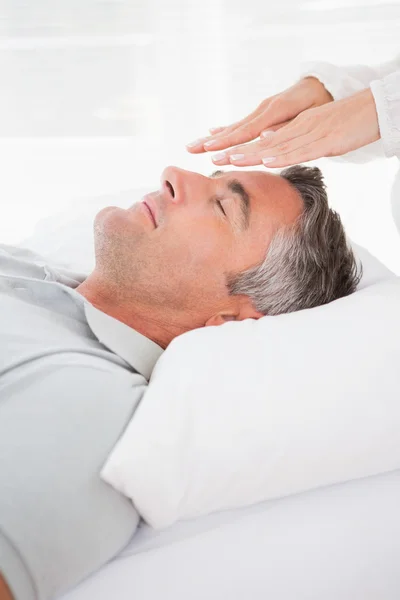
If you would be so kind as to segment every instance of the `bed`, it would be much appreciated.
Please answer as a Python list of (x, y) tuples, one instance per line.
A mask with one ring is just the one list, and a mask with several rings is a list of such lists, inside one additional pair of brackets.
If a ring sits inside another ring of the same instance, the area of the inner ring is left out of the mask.
[(143, 524), (126, 549), (117, 557), (65, 596), (62, 600), (157, 600), (206, 599), (254, 600), (270, 598), (276, 600), (396, 600), (400, 597), (400, 470), (259, 504), (249, 508), (223, 512), (191, 521), (177, 523), (164, 531), (157, 531)]
[[(143, 522), (127, 547), (115, 558), (58, 600), (182, 600), (208, 600), (228, 598), (232, 600), (318, 600), (398, 600), (400, 596), (400, 470), (391, 470), (385, 473), (294, 494), (242, 508), (217, 512), (191, 520), (181, 520), (165, 529), (153, 529)], [(111, 203), (123, 206), (131, 202), (132, 194), (124, 191), (112, 203), (107, 196), (86, 204), (86, 213), (70, 217), (68, 231), (74, 234), (67, 237), (59, 235), (66, 224), (66, 215), (40, 223), (32, 239), (23, 244), (50, 257), (55, 261), (87, 272), (93, 265), (93, 253), (89, 233), (96, 211)], [(371, 263), (364, 277), (369, 283), (378, 279), (382, 271)]]

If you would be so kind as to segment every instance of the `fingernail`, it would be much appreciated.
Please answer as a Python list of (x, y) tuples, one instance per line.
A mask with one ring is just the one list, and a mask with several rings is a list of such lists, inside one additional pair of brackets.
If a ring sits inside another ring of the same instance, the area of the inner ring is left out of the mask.
[(186, 147), (194, 147), (201, 144), (204, 139), (205, 138), (200, 138), (196, 140), (187, 144), (186, 143)]
[(242, 160), (246, 157), (245, 156), (244, 154), (233, 154), (235, 155), (231, 155), (230, 158), (231, 160), (238, 161)]
[(209, 141), (204, 143), (204, 147), (208, 148), (207, 149), (217, 144), (218, 142), (218, 140), (211, 140)]
[(276, 159), (276, 157), (264, 157), (266, 158), (262, 158), (262, 160), (263, 164), (267, 164), (270, 163)]
[(226, 153), (224, 152), (220, 152), (212, 156), (212, 160), (215, 161), (220, 161), (225, 159), (226, 157)]
[(211, 134), (223, 128), (224, 127), (213, 127), (209, 129), (209, 130)]
[(274, 131), (270, 130), (265, 130), (267, 131), (263, 131), (260, 135), (260, 137), (264, 137), (262, 138), (268, 137), (274, 133)]

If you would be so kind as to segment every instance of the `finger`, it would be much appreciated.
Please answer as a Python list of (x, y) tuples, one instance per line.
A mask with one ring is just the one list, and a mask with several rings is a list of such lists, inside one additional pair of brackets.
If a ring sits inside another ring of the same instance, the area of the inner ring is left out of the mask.
[(261, 154), (264, 150), (264, 145), (262, 141), (258, 141), (231, 148), (228, 150), (217, 152), (211, 156), (212, 161), (219, 166), (230, 165), (232, 158), (235, 165), (237, 160), (239, 165), (242, 166), (256, 164), (261, 164), (258, 162), (253, 162), (257, 156)]
[(186, 143), (186, 148), (189, 152), (194, 154), (201, 153), (205, 152), (204, 145), (204, 143), (208, 140), (214, 139), (213, 138), (213, 136), (206, 136), (208, 137), (199, 138), (187, 144)]
[(225, 155), (224, 157), (218, 158), (218, 154), (224, 154), (222, 153), (218, 153), (212, 157), (212, 162), (218, 166), (231, 165), (241, 167), (250, 166), (262, 164), (261, 153), (257, 153), (245, 155), (234, 155), (236, 158), (232, 158), (232, 156)]
[[(227, 135), (246, 124), (251, 122), (258, 113), (263, 109), (259, 106), (253, 112), (248, 115), (243, 119), (228, 126), (223, 128), (221, 132), (206, 137), (200, 138), (194, 141), (187, 144), (186, 145), (187, 150), (192, 153), (201, 153), (207, 150), (204, 146), (205, 143), (214, 140), (218, 140)], [(222, 145), (223, 148), (228, 147), (233, 144)], [(215, 150), (221, 147), (219, 146), (215, 146)]]
[(264, 138), (271, 134), (272, 133), (286, 126), (294, 120), (292, 119), (273, 125), (266, 130), (265, 130), (260, 133), (260, 138)]
[(273, 160), (275, 160), (284, 155), (289, 155), (305, 147), (307, 147), (312, 143), (316, 143), (315, 134), (311, 133), (312, 134), (307, 134), (269, 148), (260, 148), (256, 153), (242, 154), (234, 154), (229, 157), (230, 163), (236, 166), (249, 166), (263, 163), (266, 165)]
[(277, 130), (291, 122), (292, 119), (282, 121), (282, 117), (287, 116), (287, 110), (281, 102), (276, 103), (274, 98), (267, 98), (252, 112), (241, 120), (234, 123), (229, 126), (220, 128), (214, 128), (213, 135), (198, 139), (186, 145), (187, 150), (192, 153), (201, 153), (205, 151), (213, 151), (222, 150), (238, 144), (242, 144), (251, 141), (260, 135), (260, 131), (266, 127), (272, 131)]
[(324, 136), (323, 134), (316, 131), (312, 131), (310, 132), (291, 137), (278, 143), (274, 143), (263, 148), (260, 151), (261, 158), (276, 157), (294, 152), (313, 143), (315, 144), (319, 143), (321, 147), (325, 147)]
[(317, 142), (312, 142), (309, 144), (291, 152), (286, 153), (276, 157), (267, 157), (261, 162), (268, 168), (281, 168), (307, 162), (326, 156), (323, 146), (319, 141)]
[[(308, 123), (294, 119), (293, 120), (275, 130), (276, 131), (269, 130), (260, 134), (260, 142), (264, 148), (269, 147), (273, 147), (279, 144), (289, 142), (305, 135), (307, 135), (313, 130), (309, 123)], [(318, 137), (319, 134), (315, 131), (314, 137)]]
[(243, 119), (225, 128), (220, 132), (214, 135), (199, 139), (186, 145), (189, 152), (196, 153), (200, 153), (206, 151), (214, 151), (223, 150), (235, 145), (242, 144), (251, 141), (260, 135), (260, 132), (267, 126), (272, 132), (273, 128), (279, 129), (292, 121), (292, 119), (282, 121), (282, 117), (287, 116), (287, 110), (282, 102), (278, 103), (272, 98), (265, 100), (251, 113)]
[(224, 127), (220, 127), (210, 128), (209, 131), (211, 135), (214, 135), (223, 131), (227, 129), (227, 128), (225, 125)]
[(228, 150), (227, 154), (231, 156), (239, 154), (247, 155), (266, 151), (266, 149), (273, 151), (273, 156), (277, 152), (279, 154), (295, 149), (304, 143), (304, 139), (308, 143), (313, 140), (317, 140), (321, 135), (320, 130), (310, 128), (309, 124), (302, 121), (293, 120), (288, 124), (281, 127), (276, 131), (270, 131), (269, 134), (250, 144), (240, 145)]
[[(263, 109), (261, 103), (257, 108), (243, 118), (238, 121), (232, 123), (228, 126), (223, 127), (219, 128), (213, 128), (220, 131), (212, 131), (212, 135), (218, 139), (222, 137), (231, 133), (237, 129), (251, 122), (255, 118), (260, 115)], [(209, 131), (211, 132), (211, 128)]]
[(251, 141), (260, 135), (263, 131), (268, 131), (267, 136), (293, 123), (298, 115), (288, 108), (284, 102), (278, 101), (276, 97), (272, 97), (262, 102), (255, 112), (253, 120), (249, 121), (248, 118), (241, 124), (230, 132), (226, 131), (222, 131), (219, 135), (204, 144), (204, 148), (208, 151), (221, 150)]
[(211, 136), (197, 140), (186, 146), (189, 152), (196, 153), (225, 149), (237, 143), (243, 143), (255, 139), (259, 134), (260, 125), (250, 122), (250, 123), (236, 130), (229, 134), (227, 134), (222, 138)]
[[(296, 125), (288, 125), (279, 132), (273, 132), (266, 138), (261, 139), (254, 142), (234, 147), (222, 152), (218, 152), (212, 156), (213, 162), (221, 166), (226, 165), (232, 162), (241, 166), (249, 166), (260, 162), (253, 162), (257, 157), (267, 156), (269, 148), (274, 148), (274, 152), (271, 156), (275, 155), (276, 152), (280, 150), (280, 153), (286, 152), (288, 143), (296, 144), (291, 149), (296, 149), (301, 142), (294, 142), (297, 138), (302, 136), (303, 127)], [(280, 140), (283, 140), (280, 144)]]
[(265, 124), (263, 115), (260, 115), (251, 121), (232, 131), (231, 133), (221, 134), (221, 137), (217, 137), (204, 143), (205, 150), (210, 151), (223, 150), (239, 144), (244, 144), (258, 138), (261, 130)]

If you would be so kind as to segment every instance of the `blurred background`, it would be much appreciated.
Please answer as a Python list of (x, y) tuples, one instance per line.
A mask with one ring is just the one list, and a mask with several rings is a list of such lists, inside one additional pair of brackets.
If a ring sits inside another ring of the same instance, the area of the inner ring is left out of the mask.
[[(294, 83), (306, 61), (322, 60), (340, 64), (375, 64), (395, 57), (400, 47), (400, 0), (245, 0), (57, 0), (0, 0), (0, 165), (0, 242), (15, 244), (31, 239), (59, 238), (60, 223), (73, 234), (78, 227), (76, 217), (82, 213), (90, 221), (98, 208), (111, 203), (131, 204), (149, 190), (158, 188), (161, 171), (169, 164), (208, 174), (215, 169), (209, 155), (194, 156), (186, 152), (185, 143), (209, 133), (207, 128), (231, 123), (253, 110), (260, 101)], [(363, 165), (349, 165), (327, 160), (318, 161), (326, 176), (332, 206), (340, 211), (350, 236), (400, 273), (400, 241), (391, 216), (389, 194), (398, 161), (390, 159)]]

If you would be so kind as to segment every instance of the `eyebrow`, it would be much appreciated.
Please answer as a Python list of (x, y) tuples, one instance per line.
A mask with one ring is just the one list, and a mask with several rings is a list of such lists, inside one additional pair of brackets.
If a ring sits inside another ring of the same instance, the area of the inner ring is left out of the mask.
[[(242, 222), (243, 220), (242, 229), (247, 230), (249, 226), (251, 211), (250, 198), (249, 194), (241, 183), (236, 179), (231, 179), (226, 182), (228, 188), (232, 193), (237, 194), (240, 198), (240, 207), (242, 215)], [(227, 172), (222, 170), (216, 170), (209, 176), (212, 178), (218, 177)]]

